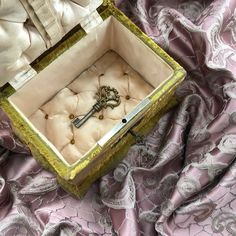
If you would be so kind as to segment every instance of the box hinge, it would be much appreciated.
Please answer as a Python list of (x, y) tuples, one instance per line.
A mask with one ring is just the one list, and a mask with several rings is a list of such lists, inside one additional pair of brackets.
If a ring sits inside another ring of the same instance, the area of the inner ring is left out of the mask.
[(9, 82), (10, 85), (16, 90), (18, 90), (20, 88), (31, 79), (36, 75), (37, 75), (37, 72), (32, 68), (27, 71), (25, 71), (19, 74), (10, 81)]
[(84, 29), (86, 33), (88, 33), (93, 29), (95, 28), (103, 22), (103, 20), (97, 11), (96, 9), (95, 11), (94, 11), (86, 17), (83, 20), (80, 24), (83, 29)]

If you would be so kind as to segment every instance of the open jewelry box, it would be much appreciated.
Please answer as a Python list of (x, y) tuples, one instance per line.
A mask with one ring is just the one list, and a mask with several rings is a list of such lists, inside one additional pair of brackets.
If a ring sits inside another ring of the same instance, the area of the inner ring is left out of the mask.
[[(173, 94), (178, 84), (184, 79), (185, 71), (170, 57), (149, 38), (143, 33), (109, 1), (97, 1), (98, 9), (94, 9), (85, 16), (83, 20), (58, 43), (31, 64), (31, 69), (21, 77), (14, 78), (2, 88), (0, 105), (10, 117), (15, 131), (22, 140), (28, 145), (36, 159), (45, 167), (56, 173), (59, 183), (67, 190), (77, 196), (82, 196), (93, 182), (112, 168), (123, 158), (126, 151), (135, 142), (134, 133), (145, 134), (153, 127), (159, 117), (170, 106)], [(120, 103), (113, 109), (109, 107), (93, 114), (80, 128), (76, 128), (72, 121), (77, 117), (81, 119), (96, 104), (95, 93), (103, 86), (109, 86), (117, 91), (120, 97)], [(85, 6), (87, 1), (82, 1)]]

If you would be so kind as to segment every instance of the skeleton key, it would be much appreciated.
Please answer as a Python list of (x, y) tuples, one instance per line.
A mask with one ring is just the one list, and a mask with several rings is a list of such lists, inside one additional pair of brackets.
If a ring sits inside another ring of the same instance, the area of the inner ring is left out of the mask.
[(77, 128), (80, 128), (94, 113), (99, 112), (103, 109), (105, 109), (108, 107), (112, 108), (113, 109), (118, 106), (119, 106), (121, 102), (120, 97), (117, 90), (114, 88), (109, 87), (111, 86), (101, 86), (98, 90), (95, 95), (95, 97), (97, 101), (93, 106), (91, 110), (81, 119), (80, 120), (77, 116), (74, 120), (72, 120), (73, 125)]

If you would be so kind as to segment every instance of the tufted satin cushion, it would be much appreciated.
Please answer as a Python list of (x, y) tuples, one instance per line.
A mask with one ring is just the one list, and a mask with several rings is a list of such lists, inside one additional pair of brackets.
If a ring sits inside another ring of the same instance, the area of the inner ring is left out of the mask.
[[(139, 74), (132, 69), (119, 55), (112, 51), (109, 51), (93, 65), (79, 76), (70, 84), (59, 92), (49, 101), (31, 116), (30, 119), (35, 126), (42, 132), (61, 153), (67, 162), (72, 164), (80, 158), (116, 124), (127, 114), (144, 98), (151, 92), (154, 88), (141, 78)], [(71, 119), (76, 116), (82, 118), (92, 107), (95, 103), (94, 95), (101, 85), (108, 85), (117, 89), (121, 98), (121, 104), (114, 109), (108, 108), (97, 113), (78, 129), (72, 126)]]

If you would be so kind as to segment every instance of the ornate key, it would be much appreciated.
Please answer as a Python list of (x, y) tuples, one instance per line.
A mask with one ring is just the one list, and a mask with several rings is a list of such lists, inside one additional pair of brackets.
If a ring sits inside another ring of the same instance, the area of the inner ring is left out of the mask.
[(77, 116), (73, 121), (72, 119), (72, 122), (76, 128), (78, 128), (82, 126), (94, 113), (99, 112), (103, 109), (105, 109), (108, 107), (109, 107), (113, 109), (118, 106), (119, 106), (121, 102), (120, 97), (118, 91), (114, 88), (109, 87), (111, 86), (101, 86), (97, 92), (96, 91), (95, 97), (97, 101), (93, 106), (91, 110), (81, 119), (80, 120)]

